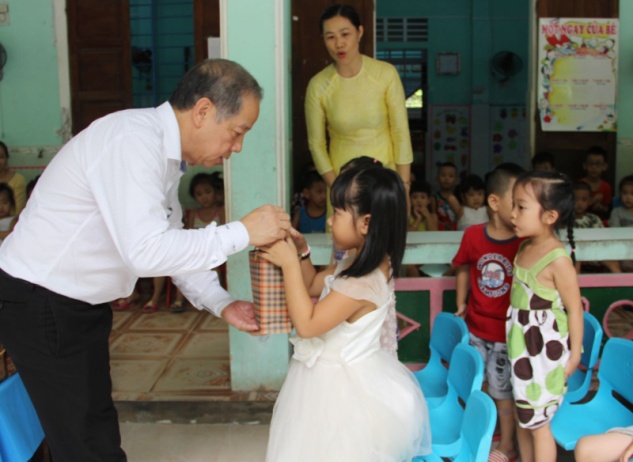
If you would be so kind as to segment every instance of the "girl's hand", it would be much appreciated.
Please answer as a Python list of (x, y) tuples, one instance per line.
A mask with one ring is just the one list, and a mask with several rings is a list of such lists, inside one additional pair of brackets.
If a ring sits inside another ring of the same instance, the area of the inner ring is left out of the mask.
[(308, 248), (308, 245), (306, 241), (304, 236), (298, 231), (294, 228), (289, 229), (289, 234), (293, 241), (297, 251), (297, 253), (301, 254), (306, 252)]
[(576, 358), (572, 354), (567, 362), (564, 369), (565, 379), (566, 380), (574, 373), (578, 366), (580, 362), (580, 357)]
[(296, 247), (292, 239), (288, 237), (281, 239), (269, 245), (259, 247), (258, 252), (259, 256), (264, 259), (283, 269), (287, 265), (298, 260)]

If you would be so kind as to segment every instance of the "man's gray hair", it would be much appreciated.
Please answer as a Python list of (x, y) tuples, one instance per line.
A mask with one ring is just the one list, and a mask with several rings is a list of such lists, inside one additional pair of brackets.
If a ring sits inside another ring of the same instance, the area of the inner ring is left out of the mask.
[(242, 100), (244, 95), (251, 95), (260, 102), (263, 96), (263, 91), (254, 77), (240, 65), (232, 61), (223, 59), (209, 59), (200, 63), (188, 71), (179, 83), (168, 101), (175, 110), (187, 110), (192, 108), (200, 98), (206, 97), (215, 105), (219, 122), (227, 119), (239, 113), (242, 107)]

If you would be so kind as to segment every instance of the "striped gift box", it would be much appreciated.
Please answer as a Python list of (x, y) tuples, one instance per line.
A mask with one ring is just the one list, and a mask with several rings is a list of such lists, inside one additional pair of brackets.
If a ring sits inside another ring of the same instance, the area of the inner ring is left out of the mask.
[(256, 251), (249, 251), (249, 257), (253, 302), (255, 306), (255, 313), (256, 319), (260, 327), (260, 334), (275, 334), (288, 333), (292, 331), (292, 327), (287, 308), (284, 288), (283, 277), (281, 269), (264, 259), (259, 257)]

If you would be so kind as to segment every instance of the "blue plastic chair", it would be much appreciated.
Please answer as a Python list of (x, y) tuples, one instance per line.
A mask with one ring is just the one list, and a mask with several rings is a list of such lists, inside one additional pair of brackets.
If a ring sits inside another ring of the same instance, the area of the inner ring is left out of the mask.
[(429, 413), (433, 452), (441, 457), (455, 457), (460, 451), (462, 444), (460, 435), (464, 413), (464, 407), (473, 391), (482, 389), (484, 374), (484, 364), (481, 354), (473, 346), (460, 344), (455, 347), (452, 355), (447, 377), (448, 391), (446, 397), (437, 408), (429, 408)]
[[(619, 338), (612, 338), (607, 341), (604, 349), (598, 371), (599, 387), (595, 396), (589, 401), (585, 403), (572, 403), (566, 400), (554, 416), (551, 426), (552, 432), (558, 444), (566, 450), (573, 450), (578, 440), (583, 436), (603, 433), (612, 427), (625, 427), (633, 425), (633, 413), (630, 409), (633, 402), (633, 341)], [(622, 403), (628, 401), (628, 406)]]
[[(460, 450), (458, 454), (453, 460), (453, 462), (487, 462), (491, 448), (492, 440), (497, 418), (497, 412), (495, 404), (491, 397), (479, 390), (474, 390), (470, 395), (466, 404), (461, 427), (460, 437), (462, 442)], [(434, 452), (427, 456), (414, 458), (415, 461), (434, 462), (442, 462), (442, 458)]]
[(448, 369), (442, 362), (449, 364), (454, 348), (459, 344), (469, 344), (468, 329), (464, 320), (451, 313), (442, 312), (435, 317), (430, 342), (430, 356), (429, 361), (425, 367), (419, 371), (413, 372), (417, 379), (427, 400), (429, 407), (435, 407), (437, 401), (443, 399), (448, 391), (447, 384)]
[(603, 330), (598, 320), (588, 312), (583, 312), (584, 322), (583, 349), (580, 363), (583, 367), (583, 371), (579, 367), (568, 379), (568, 390), (565, 399), (571, 403), (577, 402), (583, 399), (588, 393), (590, 386), (594, 369), (598, 361), (601, 344), (603, 336)]

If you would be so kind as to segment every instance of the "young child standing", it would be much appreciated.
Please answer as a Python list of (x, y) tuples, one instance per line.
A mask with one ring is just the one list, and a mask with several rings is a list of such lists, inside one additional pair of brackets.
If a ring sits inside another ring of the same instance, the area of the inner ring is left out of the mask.
[(460, 184), (460, 192), (462, 207), (462, 213), (458, 220), (457, 229), (464, 230), (471, 225), (487, 223), (489, 221), (488, 212), (486, 207), (485, 188), (485, 183), (478, 175), (470, 174), (465, 177)]
[(583, 169), (585, 170), (586, 176), (580, 180), (587, 183), (591, 186), (592, 194), (592, 200), (588, 211), (597, 214), (603, 221), (608, 218), (612, 200), (612, 188), (610, 184), (602, 179), (602, 175), (606, 171), (608, 167), (606, 150), (598, 146), (593, 146), (586, 152), (583, 164)]
[[(282, 268), (289, 314), (298, 335), (291, 338), (294, 352), (286, 379), (274, 408), (266, 460), (270, 462), (365, 460), (370, 461), (403, 461), (431, 451), (426, 402), (415, 379), (408, 369), (380, 347), (380, 332), (389, 308), (394, 302), (393, 276), (401, 264), (406, 242), (407, 222), (406, 196), (403, 184), (395, 172), (381, 168), (352, 169), (340, 173), (333, 185), (330, 199), (335, 212), (329, 221), (337, 248), (347, 250), (349, 256), (338, 265), (317, 274), (309, 259), (309, 248), (300, 235), (260, 248), (261, 256)], [(324, 289), (319, 302), (314, 306), (307, 290), (314, 285)]]
[[(621, 206), (614, 208), (609, 219), (609, 227), (633, 227), (633, 175), (629, 175), (621, 179), (619, 186), (619, 190)], [(629, 260), (620, 262), (621, 269), (628, 272), (633, 271), (633, 261)]]
[(457, 183), (458, 171), (456, 165), (450, 162), (439, 164), (437, 178), (439, 191), (435, 193), (434, 198), (435, 203), (434, 210), (438, 217), (438, 230), (442, 231), (456, 230), (457, 221), (462, 212), (462, 208), (457, 197), (454, 195), (454, 190)]
[[(527, 239), (521, 246), (515, 259), (513, 284), (506, 328), (509, 358), (512, 364), (512, 384), (519, 427), (517, 431), (521, 462), (556, 462), (557, 449), (550, 427), (551, 420), (562, 402), (566, 388), (566, 380), (575, 370), (580, 362), (583, 333), (583, 310), (578, 282), (574, 266), (573, 215), (574, 203), (571, 183), (564, 175), (550, 172), (537, 171), (527, 173), (518, 178), (514, 186), (512, 220), (517, 236)], [(572, 251), (571, 259), (555, 233), (565, 226)]]
[(500, 435), (499, 446), (490, 454), (490, 461), (516, 460), (517, 454), (514, 445), (515, 426), (510, 365), (507, 353), (505, 326), (513, 274), (513, 261), (521, 241), (515, 236), (511, 221), (512, 203), (512, 191), (515, 180), (524, 171), (518, 165), (507, 163), (500, 165), (486, 176), (486, 187), (490, 221), (484, 224), (470, 226), (464, 232), (460, 246), (452, 264), (456, 271), (456, 288), (457, 316), (464, 316), (469, 329), (470, 342), (483, 356), (485, 367), (485, 378), (488, 384), (488, 392), (495, 401), (498, 412)]
[(326, 184), (321, 175), (315, 171), (309, 171), (304, 178), (304, 186), (302, 192), (305, 202), (294, 215), (292, 219), (292, 226), (300, 232), (304, 234), (315, 233), (324, 233), (326, 224), (327, 202), (327, 189)]

